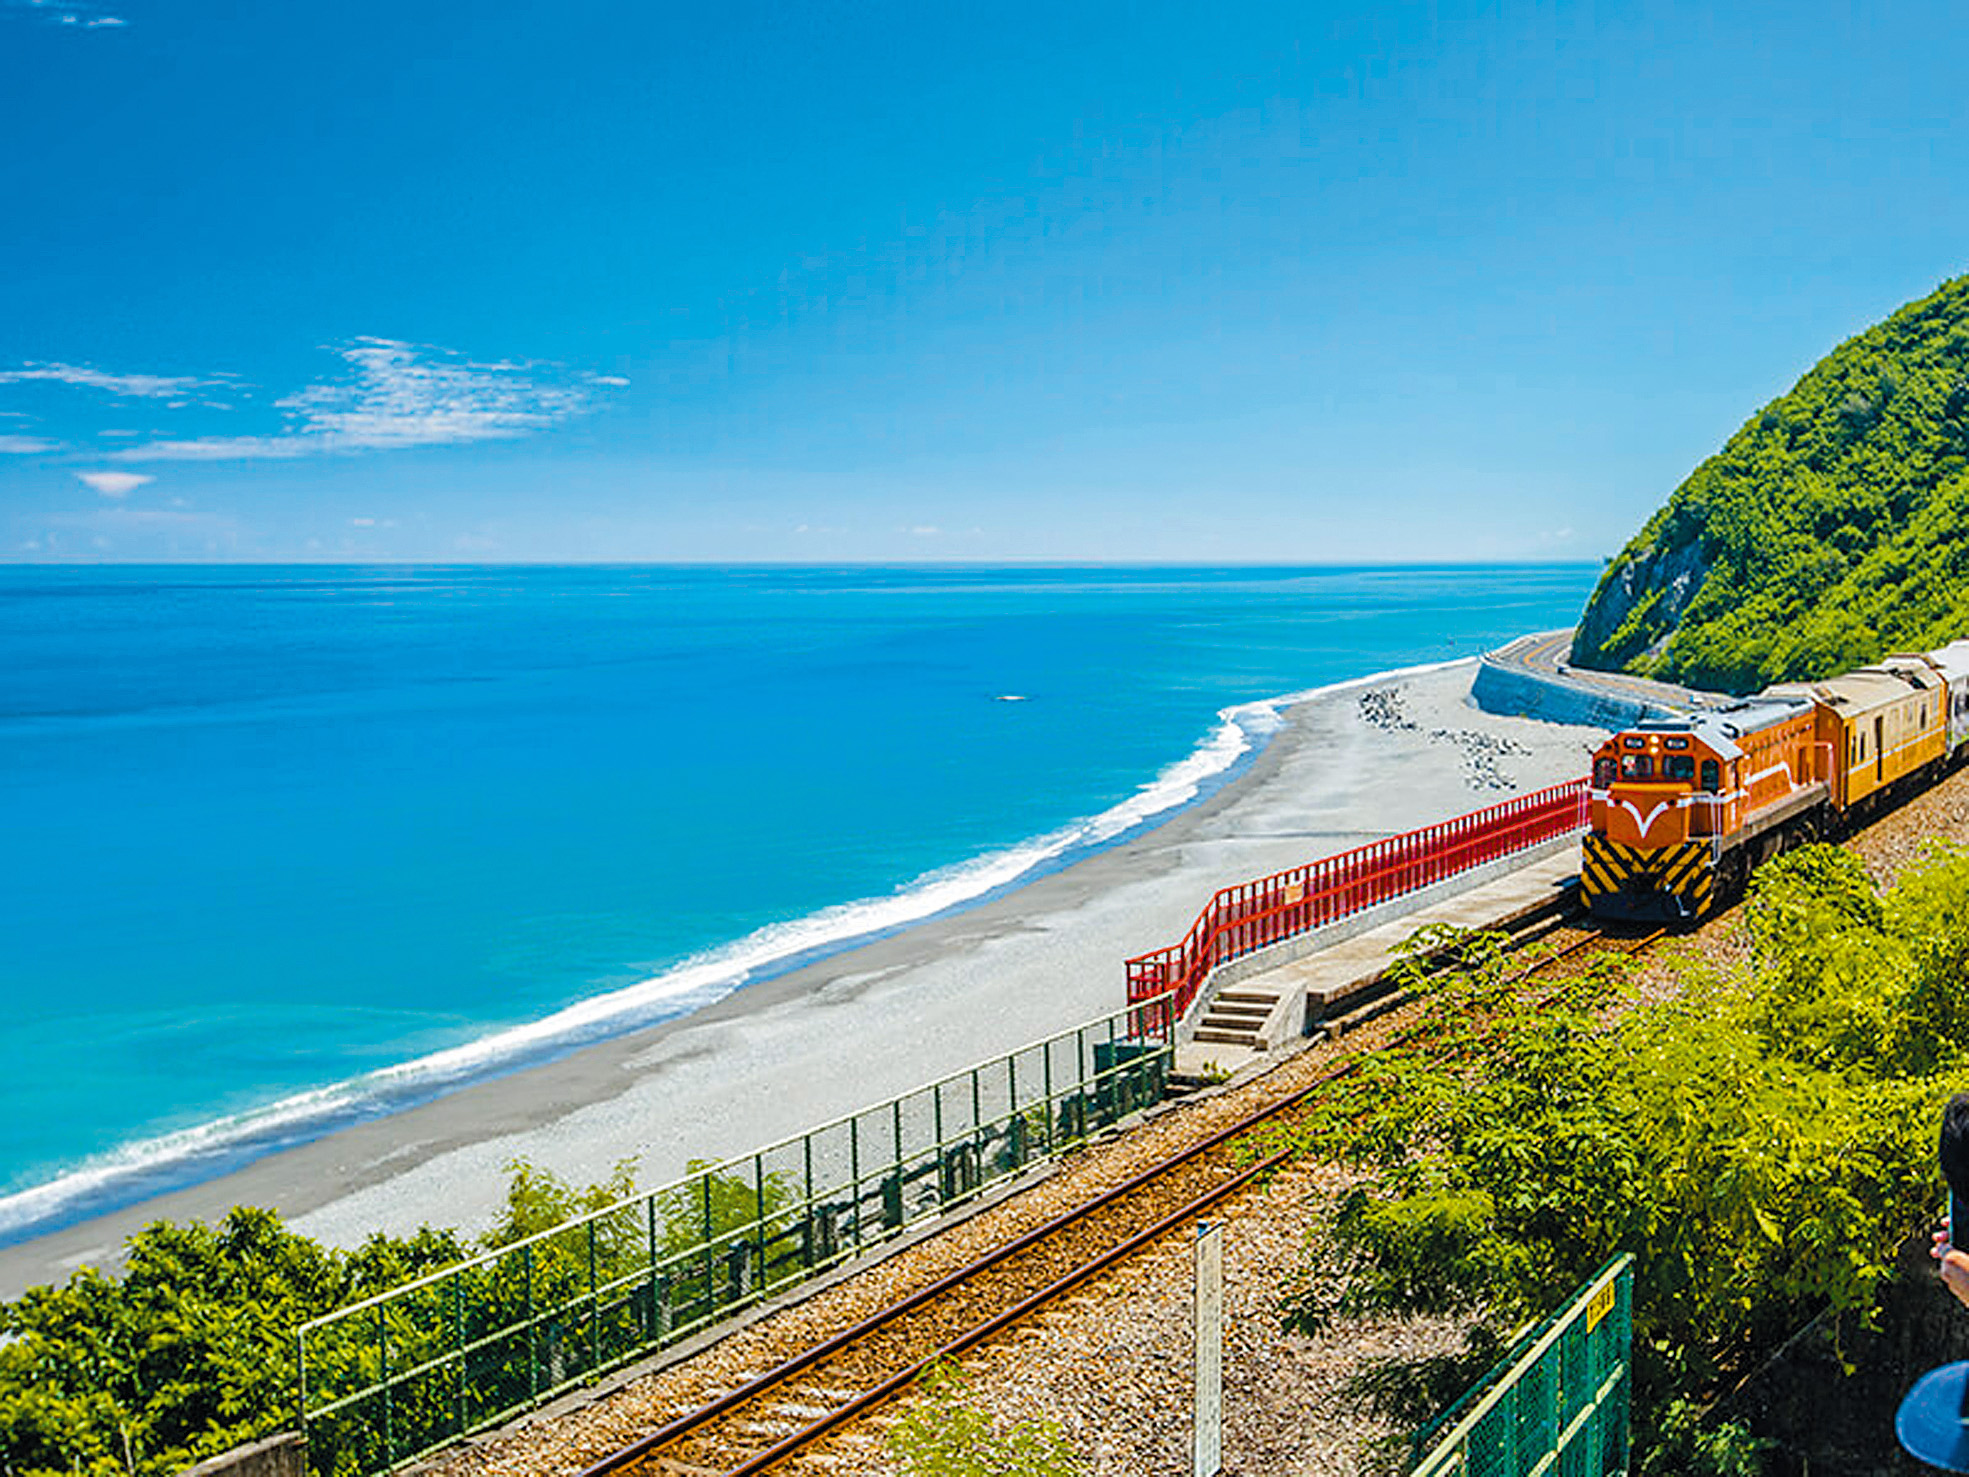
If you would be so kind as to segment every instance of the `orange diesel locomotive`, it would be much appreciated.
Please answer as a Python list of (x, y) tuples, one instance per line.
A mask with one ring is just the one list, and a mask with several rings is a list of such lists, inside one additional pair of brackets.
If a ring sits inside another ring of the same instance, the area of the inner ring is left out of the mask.
[(1880, 663), (1823, 682), (1781, 685), (1726, 707), (1687, 718), (1645, 722), (1615, 735), (1595, 755), (1591, 786), (1591, 826), (1583, 851), (1581, 894), (1595, 916), (1640, 922), (1697, 919), (1713, 910), (1719, 895), (1737, 891), (1751, 868), (1791, 844), (1832, 835), (1910, 789), (1927, 783), (1969, 746), (1969, 640), (1933, 652), (1890, 656)]

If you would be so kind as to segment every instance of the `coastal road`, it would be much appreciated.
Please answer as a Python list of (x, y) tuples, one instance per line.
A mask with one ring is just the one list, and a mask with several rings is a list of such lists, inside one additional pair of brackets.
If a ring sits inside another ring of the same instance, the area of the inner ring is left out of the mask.
[(1569, 628), (1523, 637), (1488, 655), (1486, 660), (1542, 678), (1686, 711), (1712, 710), (1737, 700), (1729, 695), (1704, 691), (1622, 673), (1591, 670), (1573, 665), (1569, 659), (1574, 630)]

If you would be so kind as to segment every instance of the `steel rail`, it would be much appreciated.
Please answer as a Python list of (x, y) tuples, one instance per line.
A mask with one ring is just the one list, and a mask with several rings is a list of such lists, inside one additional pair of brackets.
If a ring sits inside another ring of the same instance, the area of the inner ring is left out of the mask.
[(1023, 1318), (1154, 1240), (1175, 1229), (1292, 1157), (1290, 1150), (1281, 1150), (1235, 1175), (1036, 1292), (944, 1344), (933, 1354), (877, 1385), (840, 1408), (728, 1472), (723, 1477), (753, 1477), (789, 1457), (842, 1424), (870, 1410), (907, 1387), (940, 1361), (957, 1355)]
[[(1352, 1057), (1289, 1094), (1261, 1106), (1232, 1123), (949, 1273), (582, 1469), (575, 1477), (609, 1477), (641, 1462), (953, 1290), (1135, 1194), (1265, 1122), (1304, 1104), (1327, 1087), (1359, 1070), (1365, 1053)], [(1048, 1285), (944, 1344), (939, 1350), (725, 1473), (723, 1477), (753, 1477), (910, 1385), (937, 1361), (963, 1351), (1029, 1315), (1035, 1309), (1185, 1222), (1290, 1158), (1292, 1150), (1281, 1150), (1245, 1169)], [(1586, 947), (1609, 942), (1598, 930), (1511, 977), (1515, 983)], [(1659, 929), (1627, 951), (1637, 953), (1667, 932)]]
[(810, 1348), (583, 1469), (576, 1477), (605, 1477), (674, 1442), (767, 1391), (970, 1280), (1130, 1196), (1260, 1124), (1300, 1104), (1329, 1084), (1356, 1071), (1360, 1060), (1355, 1057), (1298, 1090), (1255, 1111), (1075, 1207), (1069, 1209)]

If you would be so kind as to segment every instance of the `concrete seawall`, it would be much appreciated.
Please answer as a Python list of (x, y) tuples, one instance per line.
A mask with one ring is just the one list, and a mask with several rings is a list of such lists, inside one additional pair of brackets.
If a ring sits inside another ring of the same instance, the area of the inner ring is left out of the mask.
[(1498, 661), (1493, 655), (1481, 660), (1472, 687), (1472, 697), (1481, 710), (1498, 716), (1534, 718), (1559, 723), (1618, 730), (1647, 719), (1677, 716), (1675, 708), (1559, 676), (1547, 676)]

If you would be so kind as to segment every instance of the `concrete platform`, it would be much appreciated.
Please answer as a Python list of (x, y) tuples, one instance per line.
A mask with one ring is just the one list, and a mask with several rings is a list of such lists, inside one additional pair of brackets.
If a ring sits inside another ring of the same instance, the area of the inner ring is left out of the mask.
[(1297, 943), (1296, 956), (1266, 968), (1261, 956), (1229, 981), (1210, 986), (1196, 1012), (1194, 1035), (1177, 1046), (1175, 1072), (1195, 1076), (1233, 1073), (1298, 1038), (1314, 1033), (1322, 1021), (1341, 1015), (1380, 992), (1384, 975), (1397, 960), (1401, 948), (1418, 929), (1437, 923), (1464, 928), (1500, 928), (1561, 904), (1578, 881), (1580, 846), (1574, 842), (1450, 896), (1417, 893), (1413, 909), (1323, 946)]

